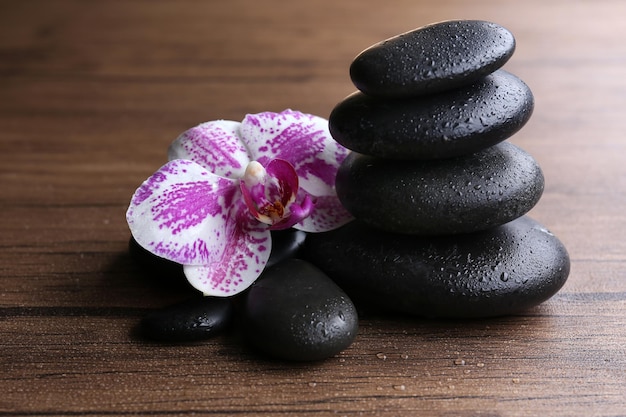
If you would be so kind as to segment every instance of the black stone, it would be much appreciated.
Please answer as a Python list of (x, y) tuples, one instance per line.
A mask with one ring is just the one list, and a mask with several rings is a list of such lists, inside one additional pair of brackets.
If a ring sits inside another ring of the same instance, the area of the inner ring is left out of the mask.
[(373, 98), (359, 92), (354, 93), (335, 106), (329, 117), (329, 128), (334, 139), (345, 147), (360, 153), (391, 159), (432, 159), (453, 157), (475, 152), (507, 139), (524, 126), (531, 116), (534, 105), (534, 98), (528, 86), (517, 77), (501, 69), (469, 85), (436, 95), (400, 100)]
[(231, 321), (233, 313), (233, 307), (230, 299), (225, 298), (197, 296), (187, 300), (155, 311), (144, 317), (140, 323), (140, 330), (142, 335), (147, 338), (159, 341), (176, 342), (186, 342), (206, 339), (214, 336), (226, 328)]
[(336, 177), (336, 190), (341, 203), (355, 217), (376, 228), (399, 233), (430, 235), (454, 234), (473, 232), (504, 224), (526, 213), (540, 200), (544, 187), (544, 177), (538, 164), (528, 153), (508, 142), (504, 142), (468, 156), (434, 161), (394, 161), (352, 153), (343, 162)]
[(266, 266), (268, 268), (280, 262), (293, 257), (297, 257), (303, 245), (308, 233), (291, 228), (282, 230), (272, 231), (272, 244), (270, 257)]
[(286, 360), (305, 361), (321, 360), (333, 356), (348, 347), (355, 338), (358, 328), (358, 317), (353, 303), (338, 286), (316, 267), (302, 260), (290, 259), (265, 270), (261, 277), (253, 284), (245, 295), (242, 305), (242, 322), (244, 334), (249, 343), (259, 350), (273, 357)]
[(350, 67), (350, 74), (353, 82), (358, 89), (369, 95), (383, 97), (404, 97), (434, 93), (455, 88), (474, 81), (500, 68), (513, 54), (515, 47), (515, 39), (507, 29), (490, 22), (466, 20), (443, 22), (423, 27), (394, 37), (372, 46), (357, 56)]
[(163, 276), (172, 275), (183, 276), (182, 265), (176, 263), (157, 256), (153, 254), (138, 244), (138, 242), (131, 236), (129, 240), (129, 253), (132, 258), (148, 272), (155, 272)]
[(554, 295), (565, 283), (570, 269), (569, 257), (565, 248), (556, 237), (535, 221), (526, 216), (504, 225), (481, 233), (431, 238), (394, 234), (375, 230), (358, 221), (354, 221), (339, 229), (310, 236), (305, 246), (306, 257), (324, 271), (351, 296), (360, 308), (391, 310), (420, 316), (443, 318), (478, 318), (506, 315), (519, 312), (539, 304)]

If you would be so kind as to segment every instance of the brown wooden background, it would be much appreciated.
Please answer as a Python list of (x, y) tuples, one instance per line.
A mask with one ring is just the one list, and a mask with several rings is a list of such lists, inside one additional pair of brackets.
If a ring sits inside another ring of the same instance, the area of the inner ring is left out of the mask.
[[(0, 415), (208, 415), (467, 416), (555, 416), (626, 415), (626, 179), (626, 24), (626, 3), (619, 0), (500, 0), (283, 1), (119, 0), (108, 1), (0, 0)], [(178, 346), (146, 343), (133, 336), (133, 327), (146, 311), (187, 296), (184, 291), (172, 291), (143, 276), (126, 252), (129, 233), (123, 215), (134, 188), (165, 161), (166, 146), (182, 131), (204, 121), (221, 118), (239, 120), (247, 113), (291, 108), (327, 117), (333, 106), (353, 89), (347, 72), (350, 61), (362, 49), (385, 38), (432, 22), (460, 18), (492, 20), (509, 28), (517, 37), (518, 49), (506, 68), (527, 82), (537, 98), (532, 121), (510, 140), (536, 156), (548, 181), (543, 198), (531, 214), (564, 241), (572, 257), (572, 273), (564, 289), (545, 304), (517, 316), (489, 320), (440, 322), (412, 318), (364, 317), (356, 343), (336, 357), (316, 364), (292, 364), (265, 360), (243, 348), (233, 333), (199, 344)]]

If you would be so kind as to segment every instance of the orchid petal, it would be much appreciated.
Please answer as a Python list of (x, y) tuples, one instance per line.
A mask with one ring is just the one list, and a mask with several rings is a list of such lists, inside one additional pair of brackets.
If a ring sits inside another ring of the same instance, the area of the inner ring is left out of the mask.
[(186, 160), (174, 160), (164, 165), (138, 188), (132, 198), (126, 216), (133, 237), (143, 247), (156, 255), (181, 264), (209, 264), (221, 258), (230, 238), (227, 233), (232, 227), (232, 220), (229, 216), (230, 207), (241, 199), (238, 181), (216, 176), (194, 162)]
[(335, 195), (334, 187), (337, 170), (349, 151), (334, 140), (330, 134), (328, 127), (328, 121), (320, 117), (291, 110), (286, 110), (281, 113), (274, 113), (268, 112), (245, 116), (240, 127), (240, 137), (250, 151), (251, 158), (265, 165), (272, 159), (284, 159), (293, 165), (300, 180), (300, 187), (313, 196), (330, 196)]
[[(335, 229), (353, 220), (353, 216), (345, 209), (336, 196), (317, 196), (314, 201), (315, 209), (311, 211), (310, 215), (304, 218), (298, 223), (293, 226), (293, 228), (307, 232), (323, 232)], [(300, 201), (309, 197), (304, 190), (300, 190), (297, 200)]]
[(271, 244), (271, 235), (267, 226), (260, 223), (250, 217), (244, 204), (239, 202), (231, 215), (236, 221), (230, 223), (226, 232), (229, 238), (220, 259), (208, 265), (184, 265), (184, 272), (191, 285), (209, 296), (232, 296), (246, 289), (256, 280), (263, 270), (270, 256)]
[(201, 124), (182, 133), (170, 146), (168, 153), (169, 160), (180, 159), (192, 160), (216, 175), (231, 178), (238, 178), (242, 176), (247, 165), (251, 160), (248, 151), (239, 136), (240, 122), (222, 120), (218, 120)]

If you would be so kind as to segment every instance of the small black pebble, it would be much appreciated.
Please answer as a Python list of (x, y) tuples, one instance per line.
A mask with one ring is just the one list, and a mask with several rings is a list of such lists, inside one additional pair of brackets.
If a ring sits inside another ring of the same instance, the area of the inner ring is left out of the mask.
[(232, 319), (233, 307), (230, 299), (226, 298), (197, 296), (179, 303), (154, 311), (143, 318), (140, 324), (140, 331), (143, 336), (152, 340), (174, 342), (185, 342), (203, 340), (214, 336), (226, 328)]
[(335, 355), (348, 347), (356, 336), (358, 328), (358, 315), (353, 303), (341, 289), (320, 270), (308, 262), (297, 259), (290, 259), (266, 270), (245, 295), (242, 308), (242, 320), (244, 335), (252, 346), (273, 357), (286, 360), (301, 361), (311, 361), (324, 359)]
[(289, 229), (274, 231), (271, 232), (272, 240), (272, 245), (270, 257), (266, 266), (266, 268), (270, 267), (284, 260), (297, 256), (305, 241), (307, 233), (300, 230), (289, 228)]

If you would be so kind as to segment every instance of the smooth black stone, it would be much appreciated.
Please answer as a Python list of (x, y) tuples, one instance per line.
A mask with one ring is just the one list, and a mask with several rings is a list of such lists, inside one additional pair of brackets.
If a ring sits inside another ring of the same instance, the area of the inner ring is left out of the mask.
[(353, 93), (335, 106), (329, 117), (329, 128), (334, 139), (347, 148), (360, 153), (391, 159), (434, 159), (454, 157), (478, 151), (509, 138), (525, 125), (531, 116), (534, 105), (534, 98), (528, 86), (516, 76), (501, 69), (470, 85), (435, 95), (401, 100), (372, 98), (360, 92)]
[(356, 336), (358, 328), (358, 315), (352, 302), (344, 292), (320, 270), (306, 261), (295, 259), (290, 259), (265, 270), (261, 278), (254, 283), (246, 294), (242, 304), (242, 324), (245, 337), (252, 346), (270, 356), (284, 360), (305, 361), (321, 360), (333, 356), (348, 347)]
[(288, 229), (272, 231), (272, 244), (270, 256), (266, 268), (268, 268), (280, 262), (290, 258), (297, 257), (306, 239), (307, 233), (302, 231), (291, 228)]
[(134, 260), (143, 267), (151, 270), (169, 273), (171, 272), (176, 273), (182, 273), (182, 265), (176, 263), (157, 256), (153, 254), (138, 244), (138, 243), (131, 235), (128, 246), (129, 253)]
[(426, 26), (394, 37), (372, 46), (357, 56), (350, 67), (350, 74), (353, 82), (358, 89), (369, 95), (383, 97), (406, 97), (433, 93), (451, 89), (474, 81), (500, 68), (513, 55), (515, 48), (515, 39), (508, 30), (494, 23), (472, 20), (448, 21)]
[(441, 160), (419, 161), (395, 161), (351, 153), (340, 166), (336, 178), (337, 195), (344, 206), (353, 216), (379, 229), (400, 233), (428, 235), (441, 235), (473, 232), (486, 229), (506, 223), (528, 212), (539, 200), (544, 190), (544, 177), (538, 164), (528, 153), (506, 141), (480, 152), (462, 157)]
[(526, 216), (505, 225), (479, 233), (444, 237), (422, 237), (394, 234), (375, 230), (358, 221), (354, 221), (339, 229), (310, 236), (305, 246), (305, 256), (331, 277), (363, 309), (388, 310), (426, 317), (447, 318), (480, 318), (506, 315), (519, 312), (542, 303), (556, 293), (565, 284), (570, 268), (569, 256), (563, 244), (540, 224)]
[(178, 289), (188, 289), (194, 291), (185, 278), (182, 265), (157, 256), (148, 251), (138, 244), (135, 239), (131, 236), (129, 240), (129, 253), (131, 257), (142, 269), (143, 275), (152, 282), (156, 282), (166, 287), (174, 287)]
[(153, 312), (144, 317), (140, 323), (140, 331), (144, 337), (158, 341), (179, 342), (186, 342), (206, 339), (214, 336), (226, 328), (231, 321), (233, 313), (233, 307), (230, 299), (224, 298), (199, 296)]

